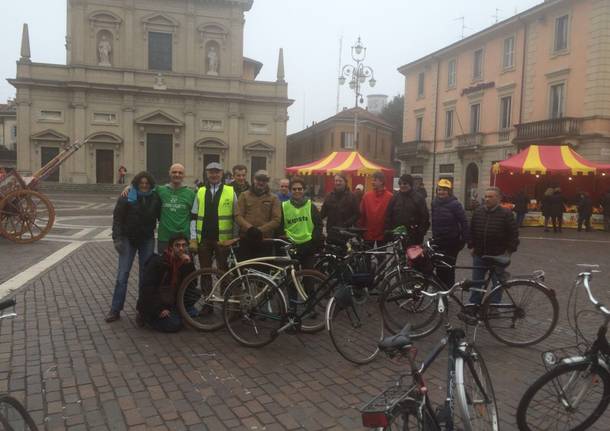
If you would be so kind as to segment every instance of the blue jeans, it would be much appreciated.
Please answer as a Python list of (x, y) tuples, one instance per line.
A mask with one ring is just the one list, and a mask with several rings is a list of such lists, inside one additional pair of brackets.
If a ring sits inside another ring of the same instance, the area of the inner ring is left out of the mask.
[[(473, 258), (473, 267), (472, 280), (474, 282), (480, 282), (478, 283), (474, 283), (474, 287), (482, 289), (485, 284), (485, 278), (489, 269), (484, 268), (485, 264), (481, 257), (475, 255)], [(492, 279), (491, 289), (495, 288), (500, 282), (499, 276), (503, 275), (504, 270), (497, 267), (495, 271), (491, 273), (491, 281)], [(475, 291), (471, 291), (470, 299), (470, 303), (475, 304), (481, 304), (483, 297), (483, 292)], [(501, 300), (501, 291), (499, 290), (492, 294), (491, 303), (499, 303)]]
[(176, 309), (171, 309), (169, 317), (163, 318), (158, 317), (149, 321), (148, 322), (152, 329), (162, 332), (166, 332), (171, 333), (180, 331), (183, 327), (182, 319)]
[(516, 213), (516, 223), (518, 227), (522, 227), (523, 223), (526, 213)]
[(154, 250), (154, 238), (147, 239), (136, 247), (131, 244), (128, 239), (122, 237), (122, 253), (119, 254), (119, 260), (118, 271), (112, 300), (111, 311), (118, 313), (123, 309), (126, 297), (130, 271), (137, 251), (139, 260), (139, 286), (138, 295), (140, 295), (144, 276), (144, 270), (145, 264), (153, 254)]

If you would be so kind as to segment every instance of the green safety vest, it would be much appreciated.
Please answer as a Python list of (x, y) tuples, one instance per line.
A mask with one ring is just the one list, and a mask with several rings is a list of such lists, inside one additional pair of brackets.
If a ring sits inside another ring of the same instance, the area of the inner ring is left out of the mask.
[[(224, 184), (219, 201), (218, 208), (218, 221), (219, 241), (228, 240), (232, 239), (233, 233), (233, 222), (234, 196), (235, 193), (233, 187)], [(197, 194), (198, 204), (198, 214), (196, 223), (197, 237), (197, 241), (201, 243), (205, 212), (205, 195), (207, 190), (205, 186), (200, 188), (199, 189)]]
[(302, 207), (298, 208), (293, 205), (289, 200), (282, 203), (282, 208), (284, 220), (284, 228), (286, 236), (295, 244), (302, 244), (312, 240), (313, 236), (314, 225), (311, 214), (311, 207), (312, 203), (310, 199)]

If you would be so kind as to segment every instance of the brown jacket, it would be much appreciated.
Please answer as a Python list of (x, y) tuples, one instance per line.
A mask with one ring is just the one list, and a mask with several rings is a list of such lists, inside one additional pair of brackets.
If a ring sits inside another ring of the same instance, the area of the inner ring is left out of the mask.
[(238, 200), (236, 220), (240, 228), (240, 236), (245, 236), (246, 232), (250, 227), (255, 226), (261, 230), (264, 238), (272, 238), (276, 229), (280, 226), (282, 214), (280, 201), (275, 194), (272, 194), (268, 191), (258, 197), (251, 189), (240, 194)]

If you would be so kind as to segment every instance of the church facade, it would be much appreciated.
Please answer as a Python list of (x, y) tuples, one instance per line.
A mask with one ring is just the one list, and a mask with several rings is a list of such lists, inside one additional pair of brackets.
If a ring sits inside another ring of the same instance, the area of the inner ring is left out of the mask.
[(280, 49), (275, 83), (255, 80), (263, 64), (243, 56), (244, 14), (252, 8), (253, 0), (68, 0), (66, 49), (67, 57), (66, 66), (32, 62), (27, 25), (22, 35), (21, 58), (17, 64), (17, 77), (9, 81), (16, 87), (17, 121), (17, 170), (26, 175), (38, 169), (57, 154), (63, 145), (76, 140), (86, 140), (85, 146), (63, 164), (51, 181), (87, 184), (116, 182), (120, 165), (126, 167), (128, 179), (143, 169), (149, 171), (160, 181), (166, 181), (169, 166), (173, 163), (184, 163), (188, 182), (202, 177), (204, 166), (213, 161), (222, 163), (227, 171), (234, 164), (245, 164), (252, 172), (266, 168), (273, 178), (282, 177), (285, 165), (287, 109), (292, 102), (287, 96), (287, 85), (284, 79), (283, 53)]

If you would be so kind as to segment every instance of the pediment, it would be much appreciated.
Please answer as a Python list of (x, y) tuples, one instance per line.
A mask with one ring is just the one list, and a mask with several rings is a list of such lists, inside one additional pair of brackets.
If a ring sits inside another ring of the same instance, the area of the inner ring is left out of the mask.
[(67, 142), (71, 139), (68, 136), (51, 129), (48, 129), (31, 135), (30, 139), (36, 141), (60, 142), (63, 143)]
[(182, 121), (176, 118), (171, 115), (160, 110), (158, 110), (140, 117), (135, 120), (136, 124), (149, 125), (170, 126), (174, 126), (181, 127), (185, 124)]
[(123, 144), (123, 139), (119, 136), (113, 133), (109, 132), (98, 132), (90, 135), (86, 138), (86, 142), (90, 143)]
[(226, 150), (229, 148), (227, 144), (221, 140), (216, 138), (203, 138), (195, 142), (195, 148), (202, 149), (207, 149)]
[(205, 23), (207, 24), (202, 24), (197, 27), (197, 30), (202, 33), (213, 35), (220, 35), (225, 36), (230, 32), (222, 24), (218, 23)]
[(152, 14), (142, 19), (142, 22), (149, 25), (159, 26), (174, 27), (179, 27), (179, 22), (173, 18), (167, 15), (163, 14)]
[(102, 10), (100, 11), (95, 11), (89, 15), (89, 20), (91, 21), (110, 24), (118, 24), (122, 23), (122, 19), (117, 15), (109, 11)]
[(270, 152), (275, 152), (275, 147), (272, 146), (263, 141), (259, 140), (248, 144), (244, 146), (244, 150), (247, 151)]

